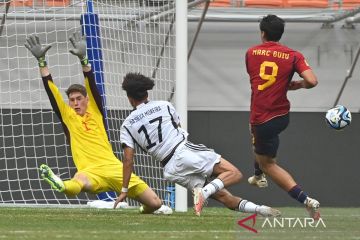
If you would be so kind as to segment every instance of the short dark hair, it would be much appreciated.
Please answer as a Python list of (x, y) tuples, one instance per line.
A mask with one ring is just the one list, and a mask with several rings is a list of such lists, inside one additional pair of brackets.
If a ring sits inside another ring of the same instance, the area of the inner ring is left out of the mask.
[(85, 87), (83, 85), (79, 84), (73, 84), (71, 85), (70, 85), (68, 89), (66, 91), (67, 96), (69, 97), (70, 94), (74, 92), (79, 92), (85, 97), (87, 96), (87, 92)]
[(271, 15), (271, 14), (262, 18), (262, 19), (260, 23), (260, 30), (264, 32), (266, 40), (271, 41), (279, 41), (281, 38), (284, 31), (285, 25), (285, 21), (281, 18), (275, 15)]
[(153, 80), (139, 73), (133, 73), (131, 72), (126, 74), (123, 80), (122, 87), (122, 89), (126, 91), (127, 95), (128, 96), (136, 100), (143, 100), (148, 97), (148, 93), (147, 90), (151, 90), (155, 84)]

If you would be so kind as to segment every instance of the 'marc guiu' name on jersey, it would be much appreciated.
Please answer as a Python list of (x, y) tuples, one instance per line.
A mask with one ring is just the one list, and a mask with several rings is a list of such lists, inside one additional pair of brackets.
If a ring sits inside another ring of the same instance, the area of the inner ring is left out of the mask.
[(290, 104), (286, 96), (289, 84), (295, 72), (299, 74), (311, 68), (306, 62), (303, 55), (299, 52), (289, 48), (277, 42), (267, 42), (250, 48), (246, 53), (246, 65), (250, 80), (252, 92), (251, 99), (251, 105), (250, 124), (261, 124), (275, 117), (287, 114), (290, 108)]
[(135, 144), (138, 144), (142, 149), (150, 154), (160, 161), (167, 157), (176, 145), (187, 137), (188, 133), (183, 129), (178, 126), (180, 122), (179, 117), (171, 103), (164, 101), (149, 101), (149, 102), (138, 105), (136, 109), (132, 111), (130, 115), (126, 118), (121, 127), (121, 133), (120, 140), (122, 144), (135, 149)]
[(101, 97), (98, 93), (93, 73), (91, 72), (84, 72), (85, 82), (85, 86), (89, 99), (88, 106), (85, 115), (83, 116), (78, 115), (64, 100), (59, 90), (53, 82), (51, 75), (42, 78), (47, 93), (54, 111), (57, 115), (62, 123), (65, 134), (69, 142), (71, 149), (73, 160), (78, 171), (86, 169), (97, 169), (102, 166), (117, 165), (121, 164), (114, 154), (106, 132), (103, 116), (103, 111)]

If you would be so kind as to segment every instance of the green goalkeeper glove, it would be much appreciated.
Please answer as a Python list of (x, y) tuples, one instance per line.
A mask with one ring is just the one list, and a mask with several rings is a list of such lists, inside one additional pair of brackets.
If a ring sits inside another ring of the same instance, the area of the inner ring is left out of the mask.
[(45, 59), (46, 52), (51, 48), (51, 45), (48, 45), (44, 47), (41, 44), (38, 36), (36, 35), (30, 35), (26, 40), (25, 46), (32, 54), (38, 61), (39, 67), (43, 67), (47, 66)]
[(78, 57), (79, 58), (82, 65), (88, 65), (88, 60), (86, 56), (86, 40), (85, 36), (81, 36), (80, 38), (80, 34), (75, 32), (69, 39), (72, 45), (73, 45), (73, 49), (69, 50), (71, 54), (72, 54)]

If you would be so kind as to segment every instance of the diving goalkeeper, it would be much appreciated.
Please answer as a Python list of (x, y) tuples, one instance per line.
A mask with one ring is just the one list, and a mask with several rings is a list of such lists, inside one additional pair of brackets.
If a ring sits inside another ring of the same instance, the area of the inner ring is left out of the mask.
[(73, 47), (69, 52), (78, 57), (81, 63), (84, 76), (85, 86), (78, 84), (73, 84), (67, 89), (66, 93), (68, 97), (68, 105), (64, 100), (58, 88), (54, 83), (45, 59), (46, 52), (50, 49), (51, 45), (42, 46), (39, 39), (36, 35), (29, 36), (26, 40), (25, 46), (38, 61), (40, 72), (44, 86), (49, 98), (54, 111), (57, 115), (62, 123), (65, 134), (70, 145), (73, 159), (77, 172), (71, 180), (63, 181), (57, 176), (52, 171), (47, 165), (43, 164), (40, 167), (41, 177), (48, 182), (54, 190), (65, 193), (67, 195), (76, 195), (82, 192), (97, 193), (109, 191), (124, 192), (128, 192), (129, 197), (138, 201), (144, 205), (140, 210), (144, 213), (151, 213), (158, 209), (162, 206), (162, 202), (153, 190), (143, 181), (137, 175), (131, 175), (130, 185), (126, 188), (122, 188), (123, 176), (123, 166), (121, 162), (114, 154), (105, 129), (103, 108), (100, 94), (98, 92), (93, 72), (86, 56), (86, 43), (85, 38), (75, 33), (69, 39)]

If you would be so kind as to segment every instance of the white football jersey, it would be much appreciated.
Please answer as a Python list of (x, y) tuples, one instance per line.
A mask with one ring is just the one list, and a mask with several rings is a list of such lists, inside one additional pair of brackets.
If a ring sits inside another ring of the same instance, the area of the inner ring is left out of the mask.
[(126, 118), (121, 127), (120, 140), (122, 145), (124, 144), (131, 148), (135, 149), (135, 144), (138, 144), (143, 150), (147, 152), (156, 159), (160, 161), (167, 157), (174, 148), (176, 146), (182, 141), (187, 138), (188, 134), (186, 131), (178, 126), (180, 122), (178, 114), (172, 104), (166, 101), (149, 101), (149, 102), (138, 105), (136, 109), (132, 111), (130, 115)]

